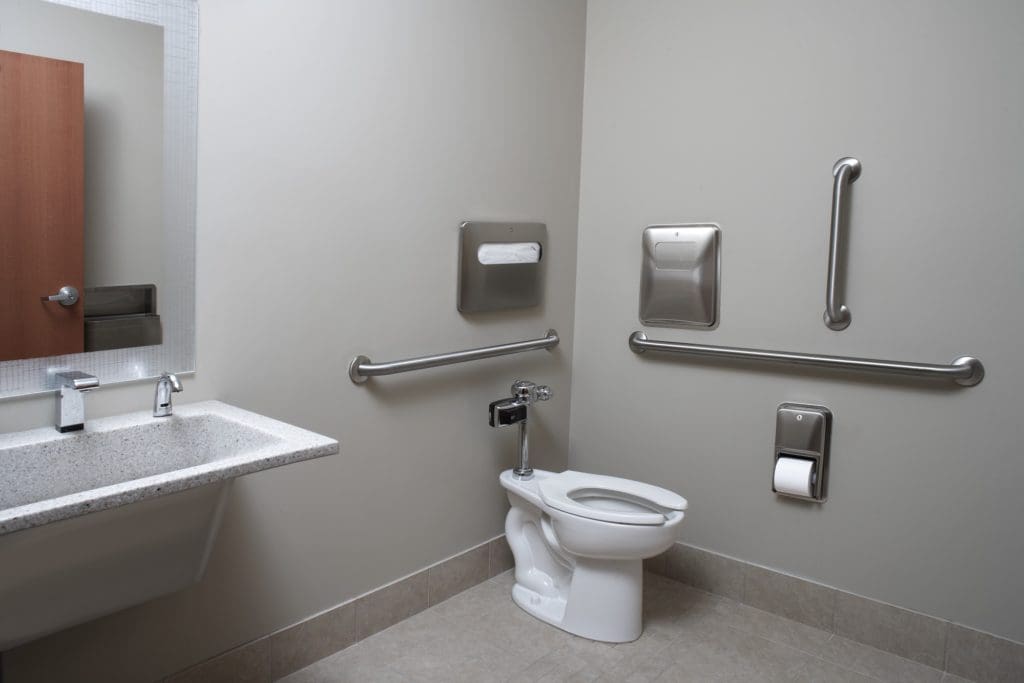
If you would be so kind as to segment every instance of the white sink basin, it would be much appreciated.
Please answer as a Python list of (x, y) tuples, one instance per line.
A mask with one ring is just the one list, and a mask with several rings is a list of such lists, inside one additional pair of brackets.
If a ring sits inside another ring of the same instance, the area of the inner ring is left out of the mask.
[(212, 546), (230, 483), (234, 477), (339, 452), (336, 440), (215, 401), (178, 406), (171, 417), (154, 419), (149, 411), (90, 421), (83, 432), (62, 435), (51, 427), (0, 436), (0, 651), (45, 634), (185, 587), (201, 578)]

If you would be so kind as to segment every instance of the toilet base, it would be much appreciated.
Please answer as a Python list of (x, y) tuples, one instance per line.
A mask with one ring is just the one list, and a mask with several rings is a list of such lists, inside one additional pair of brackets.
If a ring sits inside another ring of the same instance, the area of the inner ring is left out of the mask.
[[(525, 611), (538, 619), (575, 635), (594, 640), (615, 643), (635, 641), (642, 634), (643, 559), (654, 556), (670, 547), (678, 537), (678, 526), (684, 517), (681, 509), (665, 513), (665, 523), (658, 525), (618, 523), (570, 514), (546, 504), (541, 494), (541, 487), (546, 478), (560, 476), (544, 470), (535, 470), (533, 479), (516, 478), (512, 470), (505, 470), (498, 479), (508, 495), (510, 506), (505, 525), (506, 537), (515, 562), (514, 602)], [(628, 489), (633, 485), (627, 481), (623, 485)]]
[(604, 642), (632, 642), (642, 634), (642, 587), (643, 583), (642, 560), (606, 560), (577, 557), (571, 580), (567, 588), (560, 590), (554, 595), (542, 595), (517, 582), (512, 591), (513, 601), (526, 612), (543, 621), (575, 635)]

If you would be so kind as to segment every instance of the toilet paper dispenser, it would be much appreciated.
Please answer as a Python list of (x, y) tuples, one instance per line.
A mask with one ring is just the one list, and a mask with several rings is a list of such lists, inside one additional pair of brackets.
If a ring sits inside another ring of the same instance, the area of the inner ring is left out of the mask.
[(826, 407), (793, 403), (782, 403), (777, 409), (776, 432), (773, 454), (772, 489), (777, 494), (814, 502), (824, 502), (827, 496), (829, 450), (832, 414)]

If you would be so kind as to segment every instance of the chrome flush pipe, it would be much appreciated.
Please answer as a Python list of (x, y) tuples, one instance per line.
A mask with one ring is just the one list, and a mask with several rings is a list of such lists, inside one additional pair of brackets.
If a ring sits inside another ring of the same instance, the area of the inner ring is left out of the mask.
[(513, 470), (513, 474), (520, 478), (525, 479), (531, 478), (533, 474), (533, 470), (530, 466), (529, 459), (528, 419), (523, 419), (519, 424), (519, 458), (516, 466)]

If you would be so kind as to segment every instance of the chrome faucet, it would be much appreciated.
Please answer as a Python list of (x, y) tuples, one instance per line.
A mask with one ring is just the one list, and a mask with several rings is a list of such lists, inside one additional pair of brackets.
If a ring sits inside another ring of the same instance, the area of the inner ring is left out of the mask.
[(173, 374), (165, 372), (160, 376), (157, 382), (154, 400), (153, 417), (167, 417), (173, 414), (172, 394), (182, 392), (183, 388), (178, 378)]
[(518, 380), (511, 385), (512, 397), (492, 402), (489, 406), (489, 423), (491, 427), (509, 426), (515, 424), (519, 424), (519, 460), (512, 472), (518, 479), (532, 479), (533, 471), (529, 463), (528, 422), (528, 407), (539, 401), (547, 401), (551, 396), (551, 388), (543, 385), (539, 386), (529, 381)]
[(66, 371), (56, 374), (56, 379), (58, 386), (56, 409), (56, 429), (62, 433), (84, 429), (85, 415), (84, 393), (99, 386), (99, 381), (97, 377), (80, 371)]

